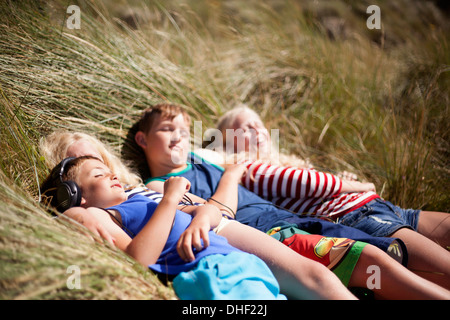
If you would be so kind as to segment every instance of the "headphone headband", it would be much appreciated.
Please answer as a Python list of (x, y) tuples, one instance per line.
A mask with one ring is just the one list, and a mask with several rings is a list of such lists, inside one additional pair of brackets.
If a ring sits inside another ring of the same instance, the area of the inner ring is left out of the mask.
[(65, 171), (65, 166), (66, 168), (67, 164), (76, 159), (75, 157), (68, 157), (64, 159), (54, 168), (54, 169), (52, 173), (52, 179), (55, 180), (57, 179), (61, 182), (63, 182), (62, 177)]

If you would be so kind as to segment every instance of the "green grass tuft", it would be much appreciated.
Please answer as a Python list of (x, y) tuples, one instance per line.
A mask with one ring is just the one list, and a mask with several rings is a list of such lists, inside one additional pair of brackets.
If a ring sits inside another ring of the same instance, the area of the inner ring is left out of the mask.
[[(67, 1), (7, 1), (0, 3), (0, 149), (2, 153), (0, 160), (0, 299), (173, 299), (176, 295), (128, 257), (106, 245), (81, 235), (86, 230), (67, 222), (52, 219), (38, 204), (38, 186), (48, 172), (37, 146), (40, 137), (60, 127), (95, 134), (119, 152), (128, 130), (143, 109), (154, 103), (167, 101), (184, 105), (195, 120), (202, 120), (204, 129), (211, 127), (222, 113), (242, 101), (256, 109), (271, 128), (280, 130), (280, 143), (285, 152), (310, 158), (316, 167), (332, 171), (351, 170), (362, 178), (374, 182), (384, 198), (402, 206), (450, 212), (449, 133), (449, 35), (448, 14), (437, 7), (438, 2), (407, 0), (377, 2), (381, 9), (382, 30), (369, 30), (366, 26), (368, 1), (208, 1), (204, 0), (168, 1), (115, 1), (99, 0), (71, 1), (81, 8), (81, 28), (70, 30), (65, 25)], [(66, 286), (68, 265), (78, 265), (82, 272), (82, 290), (69, 290)]]

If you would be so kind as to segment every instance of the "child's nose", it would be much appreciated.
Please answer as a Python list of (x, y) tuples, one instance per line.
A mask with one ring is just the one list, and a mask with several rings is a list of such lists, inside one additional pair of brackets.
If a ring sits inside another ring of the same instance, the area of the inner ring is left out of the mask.
[(178, 129), (174, 131), (171, 136), (171, 141), (173, 142), (180, 141), (181, 139), (181, 134), (180, 129), (179, 131)]
[(110, 179), (113, 180), (118, 180), (117, 174), (116, 176), (114, 173), (110, 173)]

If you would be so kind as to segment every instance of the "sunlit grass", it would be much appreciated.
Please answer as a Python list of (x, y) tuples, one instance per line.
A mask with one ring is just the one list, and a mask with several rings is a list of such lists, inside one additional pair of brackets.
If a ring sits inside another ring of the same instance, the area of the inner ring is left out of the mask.
[[(52, 220), (37, 204), (39, 197), (38, 186), (48, 171), (38, 149), (39, 138), (57, 128), (79, 130), (97, 135), (119, 152), (128, 130), (143, 109), (154, 103), (165, 101), (181, 104), (187, 108), (194, 119), (203, 121), (203, 128), (212, 127), (223, 112), (244, 101), (257, 110), (270, 128), (280, 129), (280, 144), (285, 152), (310, 158), (317, 168), (335, 171), (353, 171), (361, 178), (374, 182), (383, 197), (405, 207), (449, 211), (449, 73), (448, 26), (430, 5), (406, 0), (395, 2), (381, 1), (383, 30), (368, 30), (365, 25), (367, 2), (267, 1), (165, 1), (160, 4), (152, 1), (74, 1), (81, 9), (81, 30), (68, 30), (64, 23), (66, 1), (25, 1), (5, 1), (0, 4), (0, 142), (1, 225), (1, 259), (0, 284), (3, 298), (171, 298), (174, 293), (153, 281), (150, 275), (121, 254), (102, 244), (93, 245), (69, 224)], [(88, 282), (85, 293), (67, 290), (65, 268), (74, 261), (82, 265)], [(142, 288), (135, 293), (129, 287)]]

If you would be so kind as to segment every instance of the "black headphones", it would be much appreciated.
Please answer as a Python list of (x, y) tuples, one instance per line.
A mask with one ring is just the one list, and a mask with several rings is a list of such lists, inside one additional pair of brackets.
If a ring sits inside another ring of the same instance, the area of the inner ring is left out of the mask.
[(53, 182), (55, 188), (54, 193), (51, 204), (60, 212), (63, 212), (71, 207), (80, 206), (81, 202), (81, 190), (79, 186), (73, 181), (63, 181), (62, 177), (65, 171), (66, 166), (72, 161), (77, 158), (73, 157), (70, 157), (63, 160), (53, 169), (51, 178)]
[[(68, 164), (78, 158), (72, 157), (68, 157), (61, 161), (52, 171), (50, 178), (51, 184), (50, 188), (46, 191), (45, 190), (43, 194), (51, 192), (51, 205), (55, 207), (60, 213), (62, 213), (70, 208), (80, 206), (81, 202), (81, 189), (76, 182), (69, 180), (63, 181), (62, 177)], [(132, 239), (135, 235), (132, 231), (125, 227), (116, 217), (106, 210), (105, 210), (122, 228)]]

